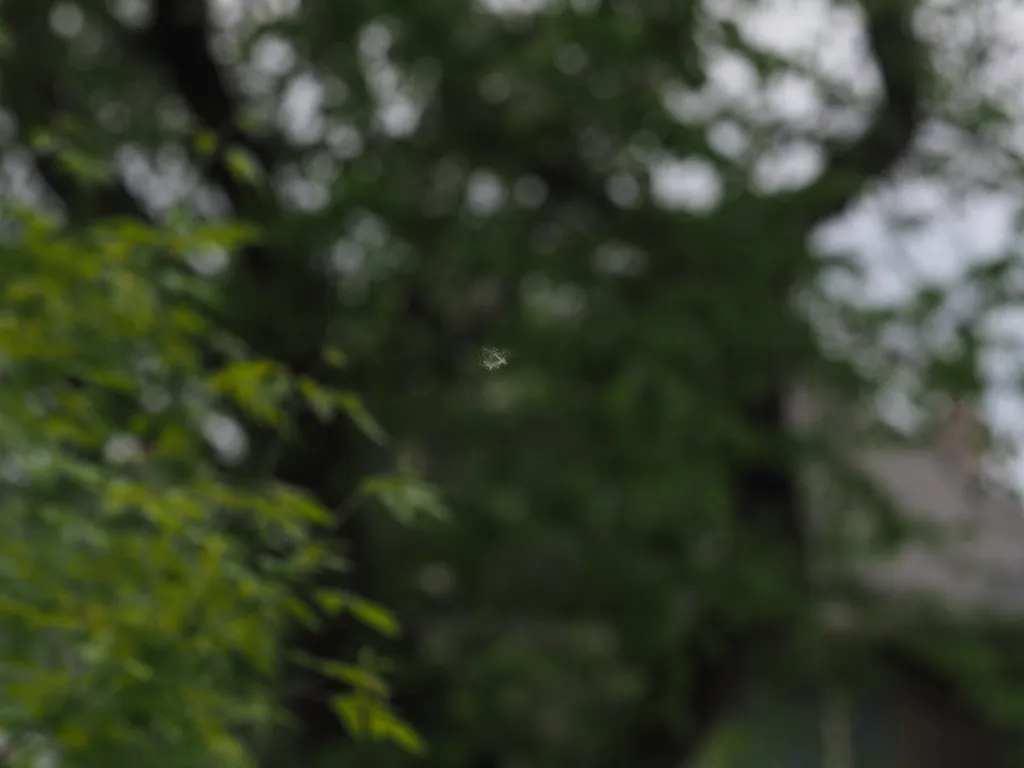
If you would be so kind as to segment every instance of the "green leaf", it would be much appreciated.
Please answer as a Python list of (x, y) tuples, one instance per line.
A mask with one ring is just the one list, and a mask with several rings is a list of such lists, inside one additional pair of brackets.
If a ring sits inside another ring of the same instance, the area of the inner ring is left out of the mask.
[(352, 615), (364, 624), (385, 636), (394, 637), (400, 634), (400, 625), (394, 614), (379, 604), (354, 595), (349, 595), (347, 606)]
[(320, 626), (320, 620), (312, 609), (304, 602), (296, 597), (292, 597), (286, 603), (287, 610), (292, 617), (304, 626), (310, 629), (315, 629)]
[(339, 369), (343, 367), (347, 364), (347, 357), (343, 351), (339, 348), (334, 346), (326, 346), (322, 352), (322, 359), (327, 366), (333, 369)]
[(112, 170), (105, 161), (76, 150), (65, 148), (58, 154), (58, 162), (69, 174), (86, 183), (98, 183), (108, 180), (112, 175)]
[(356, 738), (368, 737), (375, 741), (390, 742), (412, 754), (421, 755), (426, 752), (426, 745), (422, 738), (413, 728), (396, 717), (379, 697), (374, 697), (358, 691), (333, 697), (330, 705), (348, 731)]
[(218, 136), (214, 131), (204, 130), (197, 133), (193, 140), (196, 151), (202, 156), (206, 157), (211, 155), (216, 151), (218, 143)]
[(329, 615), (335, 615), (341, 612), (349, 602), (349, 597), (348, 593), (339, 590), (321, 589), (314, 592), (314, 601), (323, 612)]
[(375, 724), (381, 731), (381, 736), (384, 740), (391, 741), (404, 750), (418, 756), (426, 754), (427, 750), (426, 744), (423, 738), (412, 726), (388, 713), (384, 718), (378, 718)]
[(260, 243), (263, 233), (257, 226), (242, 222), (219, 222), (215, 224), (208, 224), (196, 229), (189, 237), (185, 238), (183, 245), (193, 247), (208, 247), (212, 245), (219, 246), (227, 251), (231, 251), (245, 245)]
[(385, 445), (388, 441), (388, 435), (381, 426), (373, 417), (365, 407), (359, 397), (349, 392), (343, 392), (336, 395), (337, 404), (366, 436), (378, 445)]
[(41, 129), (34, 129), (30, 134), (29, 138), (30, 146), (37, 152), (47, 154), (55, 151), (58, 147), (58, 142), (54, 135), (48, 131)]
[(331, 699), (331, 707), (350, 734), (356, 737), (368, 735), (371, 719), (371, 712), (375, 703), (371, 698), (362, 693), (350, 693), (336, 696)]
[(304, 378), (299, 380), (299, 392), (320, 421), (326, 423), (330, 421), (335, 415), (337, 408), (336, 398), (327, 390), (323, 388), (313, 380), (308, 378)]
[(254, 186), (259, 186), (263, 181), (263, 175), (257, 160), (251, 152), (244, 148), (235, 146), (228, 149), (224, 156), (229, 172), (239, 180)]
[(345, 683), (365, 694), (382, 698), (388, 696), (390, 692), (389, 687), (381, 677), (373, 672), (357, 665), (327, 660), (322, 662), (317, 666), (324, 675)]
[(287, 393), (288, 383), (286, 373), (277, 362), (266, 360), (245, 360), (230, 363), (215, 374), (209, 381), (209, 387), (215, 393), (227, 396), (251, 416), (267, 424), (280, 425), (284, 419), (283, 401)]
[(442, 520), (447, 518), (448, 512), (443, 502), (439, 491), (432, 485), (410, 474), (389, 474), (372, 476), (364, 480), (359, 487), (362, 493), (379, 501), (395, 519), (404, 524), (412, 524), (424, 516), (435, 519)]

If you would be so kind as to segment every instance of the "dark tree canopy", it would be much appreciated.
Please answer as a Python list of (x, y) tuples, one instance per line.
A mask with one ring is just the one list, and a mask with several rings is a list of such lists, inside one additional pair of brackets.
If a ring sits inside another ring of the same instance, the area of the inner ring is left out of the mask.
[[(809, 449), (786, 428), (784, 408), (796, 382), (825, 382), (850, 397), (869, 397), (897, 371), (914, 368), (917, 394), (976, 392), (976, 340), (965, 325), (957, 358), (936, 366), (924, 344), (913, 361), (886, 346), (886, 328), (929, 328), (946, 309), (942, 290), (895, 307), (871, 308), (829, 292), (825, 279), (854, 268), (834, 253), (823, 259), (811, 236), (880, 190), (902, 182), (1010, 190), (1020, 179), (1009, 160), (1007, 101), (989, 88), (988, 62), (951, 30), (971, 12), (913, 0), (803, 3), (839, 20), (818, 48), (781, 53), (757, 4), (656, 0), (539, 2), (498, 8), (465, 0), (402, 1), (4, 0), (0, 7), (5, 219), (0, 355), (18, 373), (1, 385), (14, 418), (8, 453), (39, 445), (99, 481), (44, 472), (11, 502), (52, 563), (64, 559), (79, 514), (125, 558), (145, 532), (138, 569), (169, 547), (167, 572), (123, 570), (150, 612), (137, 624), (88, 624), (117, 572), (84, 597), (71, 571), (38, 593), (78, 596), (67, 637), (26, 619), (18, 640), (0, 652), (0, 683), (27, 704), (0, 727), (54, 738), (71, 764), (296, 765), (566, 766), (673, 768), (693, 759), (755, 680), (812, 681), (861, 669), (863, 648), (828, 638), (800, 494), (798, 466)], [(159, 590), (206, 557), (213, 572), (189, 600), (238, 628), (201, 653), (184, 625), (137, 635), (175, 600)], [(965, 277), (994, 306), (1009, 301), (1010, 256)], [(117, 676), (63, 676), (105, 631)], [(826, 66), (830, 46), (864, 41), (848, 73)], [(93, 700), (111, 701), (102, 719), (78, 720), (57, 703)], [(789, 87), (811, 94), (812, 106), (794, 118), (772, 98)], [(44, 633), (48, 657), (26, 678), (20, 653)], [(135, 438), (144, 457), (116, 462), (109, 451), (113, 436)], [(809, 158), (795, 183), (770, 170), (786, 154)], [(62, 516), (41, 524), (31, 514), (37, 489)], [(899, 650), (932, 669), (946, 663), (909, 640)], [(153, 510), (138, 520), (104, 513), (121, 505)], [(23, 679), (75, 695), (25, 693)], [(176, 405), (156, 408), (145, 398), (155, 386)], [(141, 495), (120, 502), (109, 489), (115, 481)], [(275, 595), (263, 608), (241, 608), (255, 594)], [(81, 566), (101, 568), (100, 547)]]

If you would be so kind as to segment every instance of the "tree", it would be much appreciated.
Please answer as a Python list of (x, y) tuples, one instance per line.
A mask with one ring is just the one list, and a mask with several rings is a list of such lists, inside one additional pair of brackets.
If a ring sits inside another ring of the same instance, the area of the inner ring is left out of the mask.
[[(146, 5), (7, 0), (0, 10), (7, 37), (2, 96), (36, 187), (18, 192), (60, 217), (59, 235), (20, 254), (62, 253), (60, 270), (37, 288), (56, 302), (80, 252), (106, 268), (115, 251), (155, 250), (127, 272), (132, 296), (162, 294), (171, 284), (158, 259), (191, 254), (206, 324), (187, 332), (188, 376), (233, 395), (249, 448), (234, 466), (193, 447), (192, 465), (265, 501), (267, 474), (308, 501), (294, 508), (330, 520), (314, 541), (351, 563), (351, 573), (320, 572), (300, 585), (308, 601), (344, 589), (394, 608), (408, 629), (389, 651), (396, 707), (425, 735), (434, 765), (563, 764), (673, 766), (693, 756), (755, 670), (772, 669), (804, 642), (824, 655), (795, 489), (795, 449), (783, 423), (782, 402), (793, 377), (832, 374), (850, 387), (863, 384), (864, 372), (828, 361), (821, 338), (794, 299), (814, 287), (823, 270), (807, 240), (897, 168), (945, 159), (916, 139), (927, 120), (966, 126), (962, 73), (946, 67), (947, 41), (916, 35), (911, 20), (941, 13), (906, 0), (863, 0), (857, 20), (880, 80), (853, 133), (828, 123), (837, 107), (809, 126), (699, 99), (714, 63), (729, 59), (767, 86), (798, 76), (829, 97), (835, 89), (823, 69), (766, 50), (736, 14), (685, 2), (581, 2), (488, 10), (470, 2), (223, 4), (161, 0)], [(360, 720), (346, 694), (354, 680), (297, 663), (316, 657), (352, 662), (369, 640), (341, 611), (283, 635), (291, 663), (272, 688), (298, 729), (277, 729), (266, 745), (242, 738), (248, 755), (264, 762), (404, 759), (344, 736)], [(753, 172), (771, 150), (811, 145), (821, 163), (816, 176), (795, 189), (765, 190)], [(97, 319), (102, 353), (122, 367), (131, 361), (116, 310)], [(298, 393), (284, 430), (264, 413), (264, 385)], [(706, 190), (667, 201), (660, 175), (673, 166)], [(228, 529), (242, 559), (277, 547), (245, 527)], [(195, 259), (202, 242), (237, 246), (226, 267)], [(510, 363), (489, 371), (478, 363), (483, 348), (515, 353)], [(384, 448), (367, 438), (367, 412), (378, 415), (391, 439)], [(452, 516), (440, 522), (432, 486), (408, 476), (424, 476), (444, 488)], [(116, 406), (98, 429), (138, 431)], [(407, 524), (358, 504), (368, 494), (387, 502)], [(212, 221), (255, 223), (260, 238), (217, 229)], [(218, 333), (244, 352), (228, 376)], [(94, 245), (101, 223), (120, 222), (109, 245)], [(157, 329), (173, 323), (178, 304), (159, 304)], [(47, 374), (79, 394), (65, 364)], [(10, 391), (18, 398), (42, 385), (28, 377)], [(141, 493), (167, 493), (167, 487), (143, 475)], [(184, 221), (201, 234), (171, 246)], [(323, 409), (340, 407), (355, 419), (324, 419)], [(345, 366), (326, 365), (327, 349), (344, 352)], [(211, 542), (229, 521), (211, 516)], [(730, 129), (747, 148), (725, 149)], [(273, 621), (258, 632), (282, 637)]]
[[(395, 619), (383, 608), (350, 592), (322, 589), (306, 598), (298, 586), (316, 574), (335, 571), (344, 561), (316, 540), (334, 514), (303, 490), (274, 480), (272, 464), (244, 474), (232, 469), (232, 433), (221, 428), (218, 460), (203, 435), (233, 412), (276, 433), (259, 459), (275, 462), (275, 445), (285, 438), (295, 397), (309, 403), (325, 421), (353, 409), (365, 429), (378, 430), (352, 393), (333, 391), (252, 355), (244, 344), (211, 325), (207, 287), (181, 267), (196, 248), (232, 248), (252, 238), (249, 228), (225, 225), (163, 230), (126, 219), (97, 222), (71, 234), (34, 212), (12, 210), (7, 221), (15, 237), (4, 249), (3, 331), (4, 393), (4, 640), (5, 760), (24, 765), (56, 748), (72, 764), (89, 765), (143, 759), (152, 764), (249, 765), (251, 744), (267, 739), (281, 716), (272, 694), (284, 657), (280, 638), (290, 621), (307, 620), (312, 611), (347, 612), (385, 635), (396, 631)], [(352, 690), (333, 702), (343, 717), (373, 718), (380, 733), (418, 750), (417, 736), (388, 709), (381, 679), (365, 666), (307, 656), (298, 660), (348, 683)], [(211, 368), (202, 352), (218, 352), (224, 360)]]

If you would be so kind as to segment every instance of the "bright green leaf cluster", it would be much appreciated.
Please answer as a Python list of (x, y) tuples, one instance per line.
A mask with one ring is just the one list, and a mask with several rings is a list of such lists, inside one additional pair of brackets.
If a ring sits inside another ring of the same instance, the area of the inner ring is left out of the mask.
[[(187, 267), (187, 255), (204, 246), (232, 250), (253, 236), (250, 228), (230, 225), (164, 232), (133, 222), (109, 221), (73, 235), (31, 211), (8, 211), (20, 229), (20, 239), (4, 246), (0, 264), (0, 475), (3, 486), (0, 521), (0, 728), (16, 737), (42, 734), (76, 765), (150, 763), (201, 766), (248, 766), (252, 757), (243, 736), (270, 728), (278, 714), (270, 694), (282, 663), (280, 639), (298, 604), (291, 586), (337, 564), (317, 541), (319, 530), (334, 514), (308, 495), (268, 479), (242, 484), (212, 464), (204, 430), (226, 401), (236, 405), (247, 419), (283, 428), (290, 394), (298, 393), (328, 417), (346, 411), (380, 440), (384, 434), (351, 393), (335, 393), (264, 360), (247, 357), (243, 346), (227, 338), (230, 363), (208, 373), (202, 353), (221, 332), (212, 319), (202, 286)], [(386, 689), (352, 665), (342, 675), (362, 702), (374, 690), (373, 734), (411, 745), (417, 738), (386, 708)], [(396, 619), (380, 606), (346, 593), (333, 603), (324, 595), (319, 608), (346, 609), (360, 621), (389, 636), (399, 631)], [(255, 531), (274, 554), (254, 557), (253, 541), (237, 531)]]

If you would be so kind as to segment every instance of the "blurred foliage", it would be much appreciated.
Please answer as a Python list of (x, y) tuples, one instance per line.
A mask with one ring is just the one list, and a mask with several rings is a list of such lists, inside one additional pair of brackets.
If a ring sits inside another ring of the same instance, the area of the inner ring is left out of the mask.
[[(796, 3), (858, 50), (843, 74), (826, 57), (843, 46), (819, 40), (784, 51), (773, 43), (762, 4), (595, 0), (561, 2), (203, 0), (4, 0), (0, 7), (0, 83), (5, 190), (0, 318), (4, 528), (0, 729), (57, 744), (69, 765), (433, 765), (448, 768), (543, 768), (568, 764), (670, 768), (693, 757), (754, 677), (816, 683), (859, 670), (869, 643), (838, 643), (825, 626), (797, 495), (797, 461), (813, 453), (843, 497), (835, 509), (874, 521), (872, 545), (890, 549), (908, 535), (891, 503), (841, 456), (851, 424), (797, 441), (780, 414), (795, 379), (868, 401), (894, 383), (926, 417), (943, 397), (978, 393), (982, 310), (1015, 302), (1016, 254), (999, 254), (951, 289), (941, 285), (883, 306), (865, 301), (861, 263), (815, 241), (828, 224), (897, 184), (994, 190), (1020, 188), (1004, 95), (982, 88), (986, 65), (954, 28), (970, 11), (924, 0)], [(982, 711), (1013, 693), (989, 678), (969, 695)], [(947, 675), (959, 654), (913, 652)], [(786, 89), (811, 96), (809, 109), (778, 107)], [(788, 179), (783, 166), (796, 155), (810, 171)], [(854, 584), (827, 584), (849, 600), (862, 599)]]
[[(313, 575), (344, 563), (317, 541), (334, 514), (302, 489), (274, 480), (272, 473), (243, 482), (219, 465), (203, 434), (212, 420), (228, 411), (283, 430), (290, 419), (289, 392), (317, 403), (322, 418), (361, 407), (352, 393), (331, 391), (258, 358), (212, 323), (201, 280), (182, 267), (188, 254), (203, 248), (235, 249), (255, 236), (251, 227), (219, 224), (172, 232), (128, 220), (99, 221), (81, 232), (66, 232), (51, 218), (11, 205), (5, 221), (17, 234), (3, 249), (0, 324), (3, 501), (0, 687), (12, 760), (44, 736), (74, 766), (146, 762), (153, 765), (250, 765), (252, 756), (241, 736), (267, 734), (284, 715), (270, 693), (288, 651), (280, 642), (291, 618), (311, 614), (296, 588)], [(352, 687), (337, 706), (359, 709), (377, 732), (418, 750), (418, 737), (387, 708), (387, 690), (376, 674), (352, 662), (326, 669)], [(347, 610), (365, 624), (390, 637), (399, 629), (388, 611), (361, 597), (324, 590), (314, 595), (318, 608), (332, 615)], [(211, 369), (200, 356), (211, 339), (227, 361)], [(355, 733), (367, 726), (349, 723)]]

